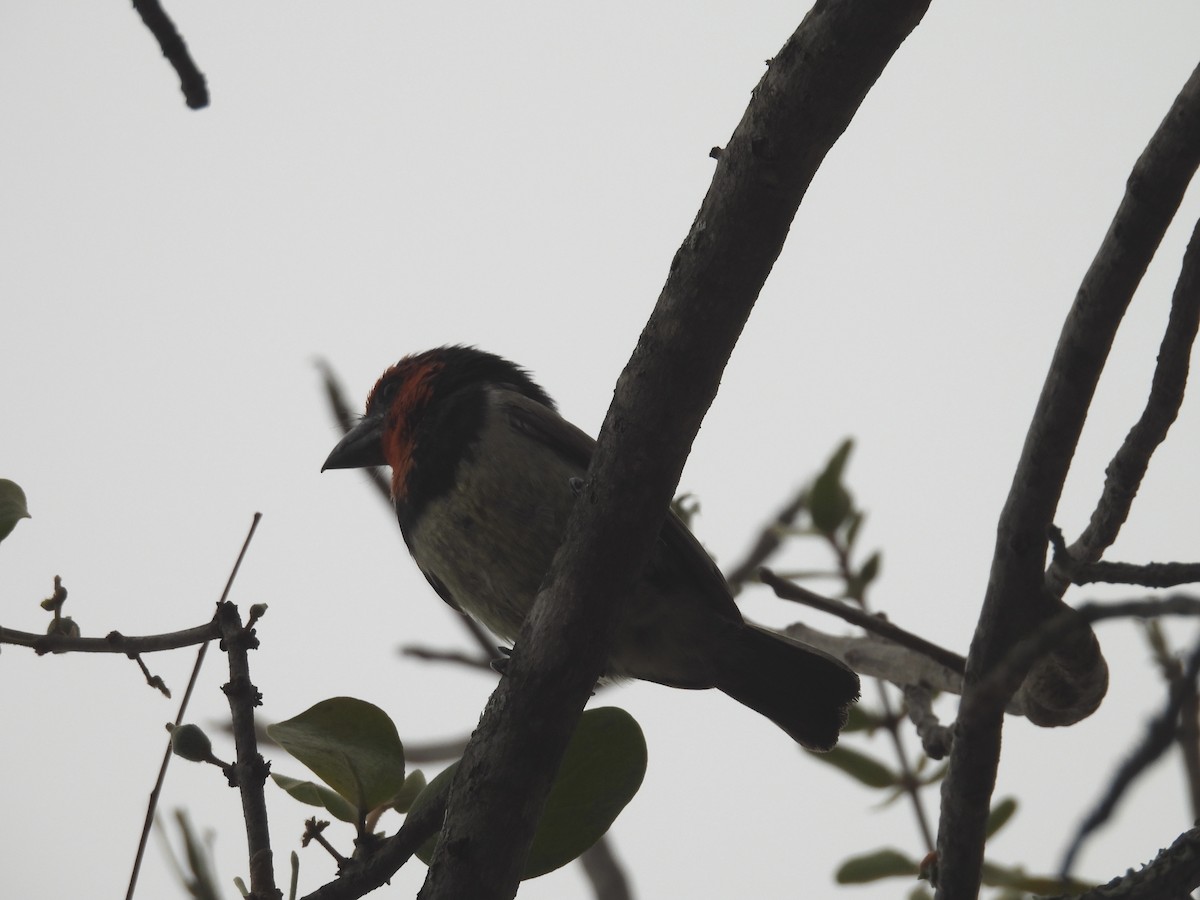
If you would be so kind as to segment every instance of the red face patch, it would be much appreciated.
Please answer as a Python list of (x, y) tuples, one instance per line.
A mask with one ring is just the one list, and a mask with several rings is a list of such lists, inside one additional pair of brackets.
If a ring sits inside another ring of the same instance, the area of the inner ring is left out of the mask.
[(418, 422), (433, 393), (433, 383), (443, 364), (423, 354), (415, 357), (405, 358), (385, 372), (372, 390), (367, 403), (368, 410), (380, 403), (386, 403), (382, 440), (384, 457), (392, 469), (392, 500), (403, 498), (407, 479), (413, 467), (414, 433)]

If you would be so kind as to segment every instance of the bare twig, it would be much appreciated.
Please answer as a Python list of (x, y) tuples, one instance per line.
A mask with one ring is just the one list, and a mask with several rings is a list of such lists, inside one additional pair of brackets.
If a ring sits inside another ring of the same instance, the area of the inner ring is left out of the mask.
[(1068, 878), (1079, 850), (1089, 835), (1107, 821), (1130, 786), (1142, 774), (1170, 747), (1177, 737), (1180, 712), (1189, 703), (1194, 709), (1196, 702), (1196, 680), (1200, 665), (1200, 644), (1191, 653), (1182, 676), (1169, 684), (1168, 701), (1163, 711), (1149, 723), (1139, 744), (1121, 764), (1101, 799), (1080, 825), (1077, 833), (1065, 853), (1061, 868), (1061, 877)]
[(795, 601), (830, 614), (926, 656), (960, 675), (964, 673), (966, 662), (963, 657), (924, 639), (893, 624), (885, 619), (839, 601), (824, 597), (792, 582), (781, 579), (769, 569), (762, 569), (759, 573), (760, 580), (772, 588), (780, 598)]
[(931, 759), (938, 760), (943, 759), (949, 751), (953, 736), (953, 727), (942, 726), (932, 708), (933, 692), (927, 685), (904, 685), (903, 692), (907, 704), (908, 716), (916, 730), (925, 752)]
[(197, 110), (208, 106), (209, 97), (205, 78), (192, 59), (184, 41), (158, 0), (133, 0), (133, 6), (157, 41), (164, 55), (178, 74), (187, 106), (191, 109)]
[[(169, 737), (157, 777), (149, 798), (147, 811), (128, 885), (126, 900), (132, 900), (136, 886), (141, 864), (169, 763), (172, 756), (171, 742)], [(193, 669), (173, 725), (177, 727), (182, 725), (199, 673), (207, 652), (208, 644), (208, 638), (200, 646)], [(261, 517), (261, 513), (255, 513), (250, 527), (218, 602), (218, 610), (226, 601)], [(216, 637), (221, 633), (215, 615), (212, 625), (214, 632), (209, 638)]]
[(434, 742), (412, 743), (405, 742), (404, 749), (406, 761), (413, 763), (431, 763), (457, 759), (461, 757), (469, 738), (469, 734), (457, 738)]
[(438, 650), (417, 645), (405, 645), (400, 648), (403, 655), (426, 661), (449, 662), (471, 668), (483, 670), (493, 674), (492, 659), (481, 655), (470, 655), (460, 651)]
[(792, 499), (760, 532), (754, 544), (743, 560), (732, 567), (724, 576), (734, 596), (738, 594), (745, 583), (758, 577), (759, 570), (779, 549), (783, 544), (786, 531), (793, 523), (806, 506), (808, 493), (807, 488), (801, 488)]
[[(1189, 370), (1189, 360), (1200, 322), (1200, 224), (1198, 220), (1185, 253), (1181, 270), (1173, 295), (1169, 318), (1161, 344), (1146, 406), (1107, 468), (1104, 489), (1089, 524), (1068, 552), (1070, 561), (1077, 564), (1096, 563), (1116, 538), (1127, 517), (1155, 449), (1162, 443), (1176, 418), (1183, 399)], [(1067, 584), (1061, 579), (1060, 595)]]
[(584, 869), (591, 883), (596, 900), (631, 900), (632, 894), (625, 874), (613, 852), (607, 834), (582, 855), (580, 859)]
[(1200, 582), (1200, 563), (1185, 563), (1175, 562), (1138, 564), (1100, 561), (1080, 566), (1073, 574), (1072, 583), (1080, 586), (1093, 583), (1130, 584), (1150, 588), (1167, 588)]
[[(1061, 603), (1044, 587), (1045, 542), (1096, 386), (1121, 319), (1200, 161), (1200, 70), (1195, 69), (1134, 168), (1124, 198), (1093, 263), (1084, 278), (1062, 332), (1034, 414), (999, 523), (989, 582), (969, 656), (965, 690), (943, 800), (939, 837), (940, 899), (975, 897), (979, 888), (986, 822), (999, 759), (1003, 707), (1011, 691), (991, 696), (985, 705), (974, 692), (1017, 642), (1058, 610)], [(1104, 666), (1092, 635), (1075, 633), (1075, 639), (1058, 649), (1058, 662), (1069, 669), (1077, 661), (1072, 674), (1090, 687), (1087, 676)]]
[(127, 636), (115, 631), (102, 638), (70, 637), (31, 633), (0, 627), (0, 644), (9, 644), (29, 647), (39, 654), (69, 652), (121, 654), (132, 657), (139, 654), (178, 649), (202, 644), (217, 637), (219, 632), (215, 619), (203, 625), (171, 633), (141, 636)]
[(393, 835), (382, 842), (378, 849), (365, 860), (353, 860), (345, 866), (338, 878), (305, 896), (302, 900), (356, 900), (386, 883), (413, 855), (420, 846), (440, 830), (446, 811), (446, 794), (444, 792), (410, 811), (400, 829)]

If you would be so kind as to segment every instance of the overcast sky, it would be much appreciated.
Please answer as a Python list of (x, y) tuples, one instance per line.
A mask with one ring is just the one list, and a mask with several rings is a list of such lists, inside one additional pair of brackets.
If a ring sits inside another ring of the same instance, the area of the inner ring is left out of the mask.
[[(268, 719), (283, 719), (326, 697), (350, 693), (385, 707), (411, 742), (466, 734), (493, 685), (484, 675), (397, 658), (399, 644), (466, 647), (459, 625), (407, 559), (393, 519), (357, 473), (318, 471), (337, 434), (325, 410), (314, 360), (328, 359), (359, 402), (380, 372), (403, 354), (450, 342), (474, 343), (527, 365), (577, 424), (593, 433), (713, 173), (709, 148), (726, 143), (764, 67), (805, 11), (794, 3), (272, 3), (178, 2), (169, 7), (211, 85), (211, 109), (187, 111), (174, 76), (128, 3), (7, 1), (0, 16), (2, 329), (0, 473), (25, 487), (32, 513), (0, 547), (4, 626), (41, 631), (53, 574), (71, 590), (67, 608), (88, 634), (168, 632), (207, 620), (255, 510), (265, 515), (232, 599), (270, 604), (252, 669)], [(997, 517), (1063, 317), (1120, 199), (1130, 168), (1199, 57), (1200, 4), (1030, 1), (937, 3), (889, 67), (818, 174), (732, 361), (680, 485), (703, 503), (694, 529), (722, 565), (736, 561), (765, 520), (847, 435), (857, 440), (849, 482), (870, 516), (861, 544), (885, 555), (872, 601), (898, 623), (965, 653), (985, 586)], [(835, 897), (831, 873), (846, 856), (888, 845), (922, 856), (911, 813), (803, 756), (776, 728), (719, 695), (635, 684), (601, 696), (636, 715), (650, 744), (646, 784), (611, 832), (640, 897)], [(129, 660), (5, 650), (0, 658), (0, 769), (5, 777), (1, 893), (16, 897), (121, 896), (175, 702), (151, 692)], [(1118, 623), (1099, 628), (1113, 683), (1102, 710), (1070, 730), (1008, 723), (998, 796), (1017, 794), (1023, 808), (987, 851), (995, 860), (1052, 870), (1079, 818), (1165, 696), (1138, 628)], [(1193, 188), (1131, 308), (1104, 379), (1057, 520), (1072, 539), (1087, 522), (1109, 458), (1142, 406), (1186, 237), (1200, 212)], [(1189, 395), (1111, 559), (1196, 560), (1200, 407)], [(1177, 756), (1168, 757), (1080, 859), (1080, 874), (1103, 880), (1147, 860), (1190, 824)], [(223, 883), (246, 871), (237, 800), (214, 769), (175, 762), (162, 808), (188, 807), (199, 827), (214, 830)], [(225, 715), (223, 656), (209, 655), (190, 718), (209, 725)], [(748, 616), (777, 626), (798, 618), (838, 632), (845, 626), (753, 591), (743, 603)], [(296, 844), (308, 808), (272, 794), (272, 834), (280, 861)], [(522, 898), (589, 897), (572, 866), (522, 887)], [(164, 857), (152, 845), (139, 897), (177, 897)], [(180, 695), (194, 655), (191, 651), (147, 660)], [(333, 876), (327, 857), (302, 851), (303, 890)], [(415, 861), (397, 876), (388, 896), (414, 896), (425, 869)], [(909, 887), (894, 882), (844, 897), (897, 897)], [(785, 560), (811, 569), (826, 561), (810, 547)], [(1196, 629), (1172, 622), (1172, 641), (1189, 647)], [(885, 741), (847, 740), (890, 760)], [(1068, 599), (1129, 594), (1087, 589)]]

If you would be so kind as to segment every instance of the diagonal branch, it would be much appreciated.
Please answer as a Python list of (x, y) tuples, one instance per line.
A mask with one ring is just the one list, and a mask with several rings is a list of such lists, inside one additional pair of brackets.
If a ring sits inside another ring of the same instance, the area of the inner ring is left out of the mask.
[[(1069, 550), (1069, 564), (1087, 564), (1097, 562), (1116, 538), (1127, 517), (1155, 449), (1162, 443), (1176, 418), (1183, 400), (1189, 369), (1189, 360), (1200, 322), (1200, 221), (1197, 221), (1185, 253), (1145, 409), (1108, 466), (1103, 492), (1088, 526)], [(1064, 579), (1060, 593), (1067, 586)]]
[(781, 578), (765, 567), (759, 571), (760, 580), (773, 589), (778, 597), (803, 604), (843, 619), (864, 629), (924, 655), (960, 675), (965, 671), (965, 661), (962, 657), (886, 620), (845, 603), (824, 597), (799, 585)]
[(1190, 704), (1194, 708), (1197, 698), (1197, 675), (1200, 670), (1200, 644), (1192, 652), (1182, 674), (1170, 683), (1167, 703), (1164, 709), (1148, 723), (1145, 732), (1131, 754), (1122, 762), (1100, 801), (1085, 818), (1065, 854), (1060, 873), (1064, 879), (1069, 876), (1078, 853), (1088, 836), (1108, 820), (1133, 783), (1173, 744), (1177, 735), (1181, 711)]
[(208, 106), (209, 98), (206, 80), (191, 57), (190, 53), (182, 37), (158, 0), (133, 0), (133, 6), (158, 43), (163, 54), (175, 70), (180, 79), (180, 85), (188, 108), (196, 110)]
[(470, 897), (476, 900), (513, 897), (534, 829), (564, 749), (608, 653), (618, 599), (628, 595), (651, 550), (701, 420), (715, 394), (725, 364), (781, 248), (797, 208), (817, 168), (899, 46), (922, 17), (928, 0), (880, 4), (861, 0), (819, 1), (768, 67), (743, 118), (719, 158), (713, 182), (690, 231), (671, 264), (666, 285), (616, 389), (580, 500), (575, 506), (564, 541), (517, 642), (507, 672), (488, 705), (456, 773), (441, 839), (420, 896), (426, 900)]
[[(1044, 588), (1046, 538), (1081, 430), (1116, 329), (1200, 161), (1200, 67), (1193, 72), (1133, 170), (1122, 203), (1081, 286), (1065, 322), (997, 527), (997, 537), (987, 591), (968, 659), (966, 686), (943, 801), (939, 840), (940, 898), (974, 898), (979, 888), (986, 821), (999, 758), (1004, 697), (992, 700), (982, 708), (972, 689), (1022, 636), (1057, 611), (1061, 603)], [(1084, 671), (1098, 672), (1103, 663), (1090, 632), (1063, 648), (1065, 663), (1080, 653)], [(1008, 695), (1020, 682), (1019, 676), (1009, 686)]]

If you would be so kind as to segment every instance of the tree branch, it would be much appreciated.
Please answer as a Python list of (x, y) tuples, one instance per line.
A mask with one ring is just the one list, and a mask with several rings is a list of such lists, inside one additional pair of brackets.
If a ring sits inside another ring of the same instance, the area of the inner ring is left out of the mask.
[[(998, 763), (1004, 702), (1012, 690), (982, 706), (973, 689), (1023, 635), (1054, 614), (1061, 604), (1044, 586), (1046, 538), (1092, 397), (1118, 325), (1200, 161), (1200, 67), (1190, 77), (1133, 170), (1121, 204), (1067, 316), (997, 528), (997, 537), (987, 591), (968, 659), (966, 686), (943, 801), (939, 840), (940, 898), (970, 898), (978, 894), (986, 820)], [(1102, 663), (1092, 635), (1063, 648), (1062, 662), (1094, 673)]]
[(445, 792), (431, 802), (419, 806), (408, 814), (399, 830), (384, 841), (366, 862), (352, 861), (338, 878), (305, 896), (302, 900), (355, 900), (382, 886), (415, 854), (416, 850), (439, 830), (446, 812)]
[(228, 659), (230, 679), (222, 688), (228, 699), (237, 757), (232, 768), (241, 798), (247, 838), (251, 895), (252, 900), (278, 900), (283, 896), (275, 882), (264, 788), (270, 766), (258, 751), (253, 710), (261, 704), (261, 695), (250, 679), (248, 650), (258, 648), (258, 641), (252, 628), (243, 628), (236, 606), (223, 602), (219, 607), (217, 617), (221, 627), (221, 642)]
[(763, 568), (759, 574), (760, 580), (772, 588), (778, 597), (800, 603), (833, 615), (925, 656), (960, 675), (965, 671), (965, 658), (899, 627), (884, 619), (847, 604), (824, 597), (797, 584), (780, 578), (768, 569)]
[[(132, 900), (135, 891), (146, 846), (156, 812), (158, 802), (173, 752), (171, 741), (168, 737), (167, 743), (156, 780), (148, 801), (146, 814), (127, 888), (126, 900)], [(174, 728), (184, 724), (184, 718), (209, 646), (209, 639), (201, 642), (194, 665), (174, 722)], [(261, 513), (255, 513), (251, 524), (218, 602), (218, 609), (226, 602), (261, 517)], [(210, 638), (220, 637), (218, 618), (215, 614), (210, 626), (214, 632)]]
[(1069, 877), (1077, 855), (1087, 837), (1109, 819), (1129, 787), (1173, 744), (1178, 733), (1181, 710), (1189, 704), (1194, 708), (1197, 700), (1196, 681), (1200, 666), (1200, 644), (1192, 652), (1180, 677), (1171, 681), (1168, 687), (1168, 701), (1164, 709), (1148, 723), (1138, 745), (1120, 765), (1101, 799), (1080, 825), (1077, 833), (1065, 854), (1061, 867), (1061, 877), (1065, 879)]
[(1139, 564), (1099, 561), (1079, 567), (1072, 577), (1072, 583), (1080, 586), (1094, 583), (1131, 584), (1149, 588), (1167, 588), (1200, 582), (1200, 563), (1182, 563), (1176, 562)]
[(754, 544), (743, 560), (729, 569), (725, 577), (735, 598), (745, 583), (757, 577), (760, 570), (784, 543), (784, 534), (807, 505), (808, 489), (806, 487), (797, 491), (790, 502), (778, 512), (774, 518), (762, 528)]
[[(1166, 437), (1177, 416), (1183, 399), (1189, 371), (1189, 359), (1200, 321), (1200, 224), (1198, 220), (1189, 241), (1173, 296), (1169, 318), (1161, 344), (1146, 406), (1107, 468), (1104, 489), (1088, 525), (1079, 538), (1069, 549), (1067, 564), (1090, 564), (1099, 561), (1103, 553), (1115, 540), (1128, 515), (1153, 453)], [(1062, 579), (1060, 595), (1071, 579)]]
[(137, 636), (126, 636), (115, 630), (103, 638), (73, 637), (31, 633), (0, 627), (0, 644), (9, 644), (30, 647), (38, 654), (70, 652), (123, 654), (128, 656), (200, 645), (219, 636), (219, 627), (215, 618), (206, 624), (175, 632), (155, 635)]
[(1043, 900), (1181, 900), (1191, 896), (1191, 892), (1200, 886), (1200, 827), (1195, 827), (1180, 835), (1169, 848), (1162, 850), (1154, 860), (1139, 870), (1130, 870), (1106, 884), (1084, 893), (1043, 898)]
[(592, 886), (596, 900), (632, 900), (632, 894), (625, 874), (613, 852), (606, 834), (580, 857), (580, 861)]
[(441, 839), (420, 896), (426, 900), (508, 898), (514, 894), (534, 829), (564, 749), (608, 653), (618, 599), (628, 595), (651, 550), (701, 420), (717, 390), (721, 372), (784, 241), (800, 201), (816, 169), (902, 41), (921, 18), (927, 2), (819, 2), (770, 65), (717, 164), (713, 183), (684, 243), (673, 260), (662, 295), (617, 386), (588, 477), (542, 591), (525, 624), (508, 667), (457, 770)]
[(158, 43), (163, 54), (178, 74), (187, 107), (197, 110), (208, 106), (209, 97), (205, 78), (192, 59), (184, 41), (158, 0), (133, 0), (133, 6)]

